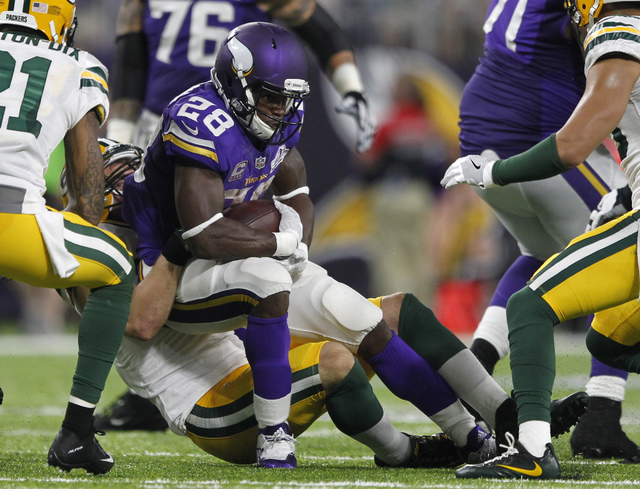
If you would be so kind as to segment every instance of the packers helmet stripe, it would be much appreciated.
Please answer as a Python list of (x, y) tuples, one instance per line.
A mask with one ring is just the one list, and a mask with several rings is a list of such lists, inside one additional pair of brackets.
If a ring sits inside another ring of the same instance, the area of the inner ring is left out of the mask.
[(26, 14), (28, 14), (30, 9), (31, 0), (10, 0), (9, 5), (9, 10), (14, 11), (20, 11)]

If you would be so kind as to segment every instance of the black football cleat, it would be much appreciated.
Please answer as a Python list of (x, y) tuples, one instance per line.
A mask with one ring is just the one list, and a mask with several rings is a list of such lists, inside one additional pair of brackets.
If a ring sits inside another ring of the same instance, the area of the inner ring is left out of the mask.
[(2, 404), (4, 396), (4, 394), (1, 388), (0, 389), (0, 405)]
[(456, 477), (463, 478), (528, 479), (556, 479), (560, 477), (561, 471), (551, 443), (547, 444), (545, 454), (541, 457), (533, 457), (509, 432), (507, 435), (508, 445), (505, 453), (483, 463), (474, 465), (466, 465), (456, 471)]
[(149, 400), (131, 392), (127, 391), (111, 405), (100, 415), (95, 415), (94, 423), (97, 430), (108, 432), (111, 431), (131, 431), (136, 430), (153, 432), (166, 430), (168, 425), (155, 405)]
[(570, 429), (578, 423), (582, 415), (586, 412), (589, 401), (589, 397), (586, 392), (576, 392), (561, 399), (552, 400), (550, 405), (551, 425), (551, 436), (557, 438), (561, 435), (570, 431)]
[(620, 402), (601, 397), (591, 397), (586, 413), (581, 417), (571, 436), (570, 443), (573, 455), (589, 459), (600, 459), (623, 458), (622, 463), (640, 463), (640, 447), (630, 440), (621, 427), (620, 420), (622, 411)]
[[(113, 458), (104, 451), (93, 434), (86, 438), (81, 440), (76, 433), (62, 427), (57, 434), (50, 448), (48, 455), (48, 465), (59, 468), (60, 470), (68, 472), (74, 469), (83, 469), (92, 474), (104, 474), (110, 471), (114, 464)], [(96, 431), (95, 433), (103, 436), (104, 432)]]
[[(550, 424), (551, 436), (557, 438), (562, 434), (569, 432), (572, 427), (577, 424), (586, 409), (589, 402), (589, 396), (584, 392), (577, 392), (560, 399), (552, 400), (550, 404), (550, 412), (551, 422)], [(496, 441), (498, 445), (498, 453), (502, 453), (507, 445), (506, 434), (509, 433), (517, 438), (519, 431), (517, 420), (517, 406), (514, 399), (511, 397), (505, 400), (498, 408), (496, 412), (496, 427), (495, 431)]]

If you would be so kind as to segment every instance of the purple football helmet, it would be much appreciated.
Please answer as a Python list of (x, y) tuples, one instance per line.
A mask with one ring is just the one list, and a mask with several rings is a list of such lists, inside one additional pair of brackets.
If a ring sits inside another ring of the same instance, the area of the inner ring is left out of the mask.
[[(264, 22), (254, 22), (239, 26), (232, 30), (218, 52), (215, 65), (211, 72), (213, 83), (229, 109), (248, 132), (260, 140), (273, 145), (281, 144), (294, 134), (295, 130), (284, 130), (292, 126), (301, 126), (303, 121), (298, 109), (303, 101), (310, 93), (307, 77), (307, 68), (306, 55), (301, 45), (292, 33), (277, 25)], [(258, 109), (258, 102), (263, 97), (272, 102), (283, 104), (285, 111), (284, 117), (277, 118)], [(258, 117), (257, 112), (273, 123), (268, 124)]]

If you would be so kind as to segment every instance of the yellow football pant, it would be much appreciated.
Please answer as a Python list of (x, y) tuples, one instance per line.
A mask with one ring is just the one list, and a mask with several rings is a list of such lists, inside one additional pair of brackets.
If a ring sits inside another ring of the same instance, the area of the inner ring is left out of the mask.
[(132, 260), (131, 255), (122, 241), (114, 235), (92, 225), (77, 215), (67, 212), (62, 212), (65, 222), (64, 236), (67, 249), (73, 254), (80, 264), (78, 268), (69, 278), (63, 279), (55, 274), (35, 216), (30, 214), (20, 214), (0, 213), (0, 275), (36, 286), (60, 289), (78, 286), (83, 286), (90, 289), (120, 283), (123, 277), (131, 273)]
[[(223, 379), (200, 399), (188, 417), (186, 424), (188, 437), (203, 450), (216, 457), (235, 464), (248, 464), (256, 462), (256, 444), (258, 429), (252, 406), (253, 398), (253, 384), (252, 373), (248, 364), (236, 370)], [(320, 351), (324, 342), (306, 344), (294, 348), (288, 353), (293, 375), (291, 408), (288, 420), (292, 433), (296, 437), (302, 433), (317, 419), (326, 412), (325, 401), (326, 394), (321, 384), (318, 369)]]

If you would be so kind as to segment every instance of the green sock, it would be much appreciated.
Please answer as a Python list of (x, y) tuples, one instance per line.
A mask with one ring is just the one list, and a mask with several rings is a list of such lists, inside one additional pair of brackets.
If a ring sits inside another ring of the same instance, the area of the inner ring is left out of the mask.
[(355, 361), (353, 368), (326, 399), (327, 410), (333, 422), (339, 430), (349, 436), (361, 433), (375, 426), (383, 418), (383, 410), (370, 385), (367, 377), (359, 362)]
[(452, 357), (467, 347), (460, 340), (438, 320), (432, 311), (411, 294), (407, 293), (403, 300), (399, 318), (398, 335), (419, 355), (426, 360), (437, 370)]
[(71, 395), (90, 403), (96, 404), (99, 400), (107, 378), (121, 343), (129, 314), (131, 298), (133, 291), (133, 272), (123, 279), (121, 283), (92, 290), (80, 320), (78, 339), (79, 353), (71, 391)]
[(515, 396), (518, 406), (518, 423), (536, 420), (550, 422), (549, 406), (555, 375), (555, 352), (553, 327), (560, 322), (551, 307), (535, 292), (526, 286), (510, 298), (507, 307), (507, 319), (509, 327), (510, 359)]

